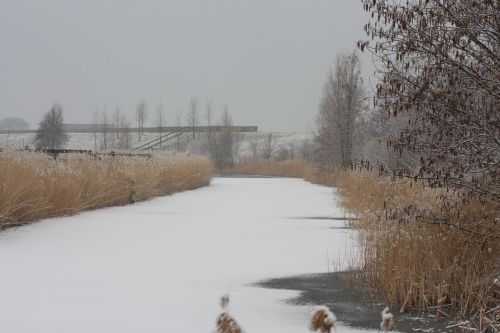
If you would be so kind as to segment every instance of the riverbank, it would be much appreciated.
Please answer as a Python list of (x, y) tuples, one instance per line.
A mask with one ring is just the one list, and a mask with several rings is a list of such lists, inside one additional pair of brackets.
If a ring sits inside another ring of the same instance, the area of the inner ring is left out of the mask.
[[(298, 296), (287, 299), (286, 303), (293, 305), (326, 305), (334, 312), (338, 320), (348, 326), (355, 328), (379, 330), (381, 319), (381, 311), (385, 308), (385, 304), (369, 302), (366, 298), (366, 294), (361, 289), (354, 286), (352, 279), (352, 274), (344, 272), (336, 272), (334, 273), (310, 274), (259, 281), (254, 286), (273, 289), (294, 290), (300, 292)], [(402, 332), (439, 332), (454, 333), (463, 332), (454, 321), (442, 318), (438, 318), (428, 315), (420, 316), (416, 313), (402, 314), (396, 309), (390, 309), (395, 317), (395, 330)]]
[(209, 185), (214, 172), (213, 164), (204, 157), (177, 155), (179, 156), (155, 156), (133, 155), (129, 156), (95, 155), (73, 153), (60, 155), (56, 158), (44, 153), (21, 151), (0, 151), (0, 230), (32, 223), (47, 218), (71, 215), (84, 211), (107, 207), (125, 205), (144, 200)]

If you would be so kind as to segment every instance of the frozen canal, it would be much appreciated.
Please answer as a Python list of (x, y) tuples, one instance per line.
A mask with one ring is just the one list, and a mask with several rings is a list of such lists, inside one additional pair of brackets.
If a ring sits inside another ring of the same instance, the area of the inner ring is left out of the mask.
[[(282, 300), (295, 295), (292, 291), (261, 289), (249, 285), (259, 280), (284, 276), (327, 271), (326, 257), (335, 258), (341, 248), (352, 245), (345, 230), (332, 228), (343, 225), (341, 221), (313, 218), (318, 217), (343, 217), (343, 211), (337, 207), (332, 189), (310, 184), (302, 180), (282, 178), (216, 178), (209, 187), (122, 207), (98, 210), (72, 217), (52, 219), (0, 234), (0, 332), (19, 333), (89, 332), (96, 333), (119, 333), (138, 332), (157, 333), (212, 332), (219, 309), (219, 297), (229, 290), (231, 298), (230, 311), (248, 333), (281, 332), (307, 332), (310, 307), (287, 306)], [(343, 327), (338, 331), (350, 331)]]

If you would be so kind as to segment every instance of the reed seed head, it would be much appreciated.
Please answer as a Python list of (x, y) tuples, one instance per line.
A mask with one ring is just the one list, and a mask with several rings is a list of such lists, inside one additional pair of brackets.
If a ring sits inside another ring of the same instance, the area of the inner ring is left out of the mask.
[(325, 306), (319, 306), (313, 311), (309, 328), (312, 332), (329, 333), (334, 332), (337, 319), (335, 315), (331, 312), (329, 308)]
[(381, 313), (382, 318), (382, 322), (380, 324), (380, 328), (385, 332), (386, 332), (392, 329), (394, 325), (394, 318), (393, 314), (389, 312), (389, 308), (387, 306)]
[(220, 299), (220, 305), (223, 310), (226, 310), (228, 306), (230, 301), (229, 296), (228, 294), (224, 294)]
[(218, 318), (217, 319), (217, 333), (243, 333), (243, 331), (234, 318), (231, 317), (228, 313), (224, 312), (225, 313), (220, 314)]

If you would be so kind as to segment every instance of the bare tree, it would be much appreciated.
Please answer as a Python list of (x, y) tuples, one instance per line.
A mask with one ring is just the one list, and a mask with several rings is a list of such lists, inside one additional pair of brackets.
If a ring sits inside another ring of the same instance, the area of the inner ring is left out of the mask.
[(312, 160), (314, 148), (314, 145), (312, 140), (308, 138), (304, 138), (301, 142), (299, 149), (299, 154), (301, 159), (309, 161), (310, 160)]
[(98, 148), (97, 142), (97, 138), (99, 123), (99, 112), (97, 108), (96, 109), (94, 112), (93, 117), (94, 136), (94, 151), (97, 152)]
[(212, 126), (213, 119), (214, 113), (213, 106), (213, 102), (210, 98), (206, 103), (206, 109), (205, 118), (207, 125), (208, 126)]
[(241, 143), (241, 137), (240, 133), (236, 132), (233, 126), (233, 120), (226, 105), (220, 124), (221, 127), (220, 131), (214, 134), (214, 143), (211, 155), (211, 158), (217, 168), (222, 170), (234, 167), (237, 161), (239, 154), (239, 150)]
[(272, 132), (268, 134), (262, 145), (262, 158), (265, 160), (270, 160), (274, 152), (275, 148), (275, 141)]
[[(113, 137), (113, 146), (114, 146), (118, 143), (119, 137), (119, 132), (121, 116), (121, 111), (119, 107), (116, 107), (116, 108), (112, 115), (112, 119), (115, 131), (115, 135)], [(115, 137), (116, 139), (116, 144), (115, 141)]]
[(291, 143), (287, 145), (285, 144), (280, 146), (277, 150), (275, 159), (278, 161), (282, 161), (291, 160), (295, 159), (295, 144)]
[(104, 150), (107, 150), (107, 139), (109, 128), (109, 121), (108, 117), (107, 106), (105, 106), (103, 111), (101, 115), (101, 127), (103, 138), (103, 146)]
[(57, 149), (63, 147), (67, 142), (69, 138), (64, 129), (63, 116), (63, 108), (59, 103), (55, 103), (48, 112), (45, 113), (37, 131), (34, 141), (36, 149)]
[(363, 106), (363, 90), (360, 69), (359, 59), (355, 51), (349, 55), (338, 55), (334, 71), (330, 71), (327, 76), (327, 80), (324, 87), (318, 119), (318, 132), (316, 137), (316, 141), (318, 145), (318, 152), (317, 156), (318, 160), (322, 165), (332, 167), (347, 167), (351, 164), (353, 157), (353, 143), (356, 119), (361, 113)]
[[(180, 131), (181, 124), (183, 115), (181, 111), (177, 110), (176, 113), (176, 124), (179, 131)], [(177, 136), (176, 145), (176, 150), (179, 150), (180, 148), (180, 135)]]
[(138, 127), (138, 134), (139, 142), (141, 142), (141, 136), (145, 133), (143, 132), (144, 128), (144, 124), (147, 118), (147, 105), (144, 99), (141, 99), (138, 104), (136, 108), (136, 119)]
[(129, 149), (130, 147), (131, 136), (130, 133), (130, 124), (126, 117), (126, 116), (123, 112), (120, 116), (119, 126), (121, 130), (118, 143), (120, 149)]
[(259, 159), (259, 141), (255, 139), (251, 139), (249, 140), (249, 144), (252, 154), (252, 160), (256, 161), (257, 160)]
[(186, 119), (187, 123), (192, 129), (192, 136), (193, 140), (195, 139), (195, 135), (196, 127), (199, 123), (198, 110), (198, 100), (195, 96), (190, 101), (187, 116), (186, 114)]
[(213, 101), (210, 99), (211, 100), (207, 100), (206, 105), (205, 118), (208, 129), (207, 128), (205, 147), (204, 151), (210, 155), (214, 154), (211, 150), (212, 150), (214, 145), (214, 141), (212, 128), (214, 115), (213, 105)]
[[(165, 119), (163, 106), (161, 102), (157, 105), (157, 124), (158, 126), (159, 138), (162, 138), (163, 128), (165, 125)], [(162, 146), (162, 144), (160, 140), (160, 149)]]

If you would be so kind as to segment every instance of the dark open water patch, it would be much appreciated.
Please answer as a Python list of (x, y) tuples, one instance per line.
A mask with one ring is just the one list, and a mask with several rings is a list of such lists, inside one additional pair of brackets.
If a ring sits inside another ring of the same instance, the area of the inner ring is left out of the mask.
[(351, 227), (342, 226), (340, 227), (332, 226), (327, 229), (340, 230), (353, 230), (353, 228)]
[(290, 178), (292, 177), (280, 176), (272, 176), (254, 175), (248, 175), (230, 174), (217, 174), (213, 177), (218, 178)]
[(326, 220), (345, 221), (358, 221), (359, 219), (360, 218), (350, 217), (340, 217), (320, 216), (307, 216), (305, 217), (288, 217), (291, 219), (296, 219), (315, 220)]
[[(306, 275), (273, 279), (257, 282), (253, 286), (275, 289), (283, 289), (301, 291), (297, 297), (285, 301), (292, 305), (326, 305), (335, 313), (338, 319), (349, 326), (368, 329), (380, 330), (381, 312), (386, 305), (380, 304), (370, 304), (366, 301), (366, 297), (360, 289), (350, 286), (347, 273), (343, 272), (329, 273)], [(445, 328), (455, 323), (447, 320), (430, 317), (420, 318), (416, 315), (401, 314), (398, 309), (390, 309), (395, 317), (396, 331), (403, 332), (463, 332), (458, 328)]]

